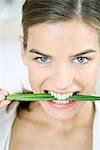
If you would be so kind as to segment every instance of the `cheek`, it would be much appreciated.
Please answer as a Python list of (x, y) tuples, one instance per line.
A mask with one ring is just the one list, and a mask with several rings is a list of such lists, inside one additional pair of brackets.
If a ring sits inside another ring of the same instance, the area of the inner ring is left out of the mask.
[(93, 65), (89, 66), (90, 67), (86, 69), (86, 68), (81, 71), (80, 70), (78, 77), (79, 75), (79, 80), (81, 81), (81, 85), (83, 85), (84, 90), (87, 91), (91, 91), (91, 92), (95, 89), (97, 77), (97, 70), (96, 66), (91, 66)]
[(40, 67), (30, 64), (29, 66), (28, 64), (28, 67), (29, 79), (31, 86), (31, 87), (37, 89), (35, 88), (39, 88), (39, 87), (48, 77), (50, 73), (49, 69), (44, 69)]

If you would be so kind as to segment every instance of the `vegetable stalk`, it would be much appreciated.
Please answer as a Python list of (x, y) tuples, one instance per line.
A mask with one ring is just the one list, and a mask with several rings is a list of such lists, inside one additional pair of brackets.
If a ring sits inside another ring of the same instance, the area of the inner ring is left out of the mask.
[[(58, 99), (53, 96), (52, 96), (49, 94), (45, 94), (39, 93), (41, 94), (14, 94), (6, 96), (5, 99), (7, 100), (14, 101), (12, 100), (17, 101), (41, 101), (42, 100), (43, 101), (56, 100), (60, 101)], [(98, 96), (83, 95), (73, 95), (75, 96), (71, 96), (68, 98), (63, 100), (65, 101), (66, 99), (66, 101), (69, 100), (84, 101), (93, 101), (100, 100), (100, 97)]]

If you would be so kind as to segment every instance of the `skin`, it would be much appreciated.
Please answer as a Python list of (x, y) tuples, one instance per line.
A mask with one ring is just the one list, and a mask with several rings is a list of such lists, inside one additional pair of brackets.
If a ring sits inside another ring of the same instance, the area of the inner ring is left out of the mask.
[[(99, 65), (100, 56), (99, 53), (100, 53), (99, 49), (98, 38), (96, 32), (81, 21), (78, 21), (74, 20), (69, 22), (64, 23), (52, 24), (42, 24), (34, 26), (29, 29), (28, 40), (28, 45), (26, 51), (22, 46), (22, 55), (24, 63), (27, 65), (29, 74), (29, 78), (32, 89), (34, 93), (43, 93), (45, 89), (46, 90), (51, 91), (72, 91), (77, 90), (81, 92), (80, 94), (83, 94), (88, 95), (92, 94), (95, 88), (96, 80), (97, 76), (97, 72)], [(87, 106), (90, 102), (77, 102), (77, 106), (72, 110), (64, 110), (63, 112), (52, 109), (51, 110), (46, 102), (41, 101), (39, 102), (44, 111), (51, 117), (62, 120), (63, 119), (73, 120), (72, 118), (81, 111), (83, 107)], [(53, 58), (48, 58), (43, 64), (40, 59), (39, 61), (33, 60), (33, 59), (37, 57), (44, 57), (42, 56), (37, 54), (29, 53), (30, 49), (35, 49), (51, 56)], [(92, 52), (81, 56), (89, 58), (92, 60), (83, 59), (83, 63), (87, 61), (87, 63), (83, 64), (78, 61), (77, 58), (72, 57), (79, 53), (86, 51), (91, 49), (96, 51), (97, 52)]]
[[(98, 38), (96, 31), (81, 21), (76, 19), (71, 20), (71, 21), (63, 23), (49, 24), (45, 23), (30, 27), (28, 33), (28, 37), (27, 46), (26, 50), (23, 46), (23, 37), (20, 37), (21, 45), (21, 52), (23, 61), (25, 65), (27, 65), (29, 77), (30, 84), (34, 93), (44, 93), (44, 90), (53, 91), (66, 91), (68, 92), (77, 90), (80, 91), (80, 94), (89, 95), (93, 94), (95, 88), (97, 77), (98, 70), (100, 63), (100, 54)], [(83, 145), (86, 145), (88, 150), (92, 148), (92, 128), (95, 109), (93, 103), (89, 101), (77, 101), (76, 105), (73, 108), (69, 109), (60, 110), (56, 109), (50, 107), (46, 101), (39, 101), (31, 103), (30, 108), (30, 113), (26, 112), (28, 111), (21, 112), (22, 120), (30, 122), (33, 130), (37, 131), (35, 135), (41, 135), (41, 143), (43, 143), (43, 138), (47, 143), (48, 145), (52, 143), (53, 147), (55, 145), (57, 150), (61, 145), (58, 144), (58, 148), (54, 143), (59, 143), (58, 134), (59, 132), (59, 137), (65, 137), (60, 139), (65, 147), (65, 141), (69, 141), (67, 143), (68, 148), (78, 150), (78, 146), (84, 149)], [(51, 56), (51, 57), (47, 59), (44, 62), (39, 59), (37, 60), (33, 60), (37, 57), (44, 57), (44, 56), (37, 54), (32, 53), (28, 52), (32, 49), (35, 49)], [(25, 128), (25, 125), (22, 124), (18, 118), (14, 127), (14, 132), (16, 128), (17, 134), (23, 131), (21, 130), (21, 126)], [(93, 50), (96, 52), (90, 52), (80, 56), (84, 57), (81, 62), (76, 56), (78, 54), (89, 50)], [(86, 137), (84, 136), (88, 137), (82, 141), (77, 147), (77, 144), (81, 137)], [(28, 137), (31, 132), (31, 128), (29, 126), (29, 130), (24, 133)], [(48, 135), (51, 135), (52, 132), (53, 137), (48, 144)], [(33, 122), (38, 122), (38, 129), (34, 127), (35, 123)], [(18, 124), (20, 124), (20, 129), (18, 128)], [(65, 150), (64, 146), (61, 148)], [(41, 122), (43, 126), (41, 128)], [(34, 140), (34, 137), (30, 138)], [(41, 132), (45, 130), (46, 132)], [(66, 133), (66, 136), (63, 134)], [(58, 141), (54, 140), (57, 139)], [(90, 60), (87, 59), (90, 58)]]

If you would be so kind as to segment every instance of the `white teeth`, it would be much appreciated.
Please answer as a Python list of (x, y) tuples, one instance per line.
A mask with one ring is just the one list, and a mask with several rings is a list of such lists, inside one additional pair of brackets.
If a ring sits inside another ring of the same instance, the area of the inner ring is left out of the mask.
[(72, 94), (74, 93), (69, 93), (70, 96), (74, 95)]
[(57, 98), (57, 94), (55, 93), (52, 95), (56, 98)]
[(52, 97), (54, 95), (52, 91), (50, 93)]
[(69, 98), (70, 94), (68, 92), (67, 97), (68, 98)]
[(59, 100), (64, 100), (68, 98), (73, 95), (72, 91), (71, 93), (63, 94), (58, 94), (51, 91), (48, 93), (52, 94), (50, 95), (53, 96)]
[(52, 95), (50, 96), (53, 96), (59, 100), (51, 100), (55, 103), (62, 104), (66, 104), (70, 102), (68, 99), (67, 101), (65, 100), (74, 94), (72, 92), (65, 94), (61, 94), (55, 93), (51, 91), (48, 92)]
[(51, 100), (55, 103), (60, 104), (66, 104), (70, 102), (68, 101), (63, 101)]
[(61, 98), (62, 100), (62, 98), (61, 94), (56, 94), (56, 98), (60, 100)]
[(61, 94), (63, 95), (59, 94), (55, 94), (54, 92), (54, 97), (58, 99), (59, 100), (63, 100), (67, 98), (69, 98), (69, 94)]
[(63, 94), (62, 97), (62, 99), (66, 99), (66, 94)]

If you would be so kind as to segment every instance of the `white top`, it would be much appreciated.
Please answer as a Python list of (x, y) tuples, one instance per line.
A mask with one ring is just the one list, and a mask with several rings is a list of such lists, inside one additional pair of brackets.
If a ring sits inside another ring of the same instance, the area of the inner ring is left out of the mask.
[[(0, 150), (9, 150), (9, 145), (11, 133), (12, 126), (15, 118), (16, 116), (16, 109), (18, 105), (18, 103), (15, 103), (14, 107), (11, 109), (9, 113), (6, 113), (5, 109), (7, 108), (5, 107), (1, 108), (0, 111)], [(94, 102), (96, 110), (94, 118), (93, 129), (93, 150), (100, 150), (100, 102), (98, 101), (96, 101)]]
[(13, 123), (16, 116), (16, 110), (18, 103), (13, 103), (13, 108), (11, 108), (11, 109), (7, 114), (6, 110), (6, 106), (5, 106), (1, 108), (0, 109), (0, 150), (9, 150), (9, 148), (10, 136)]

